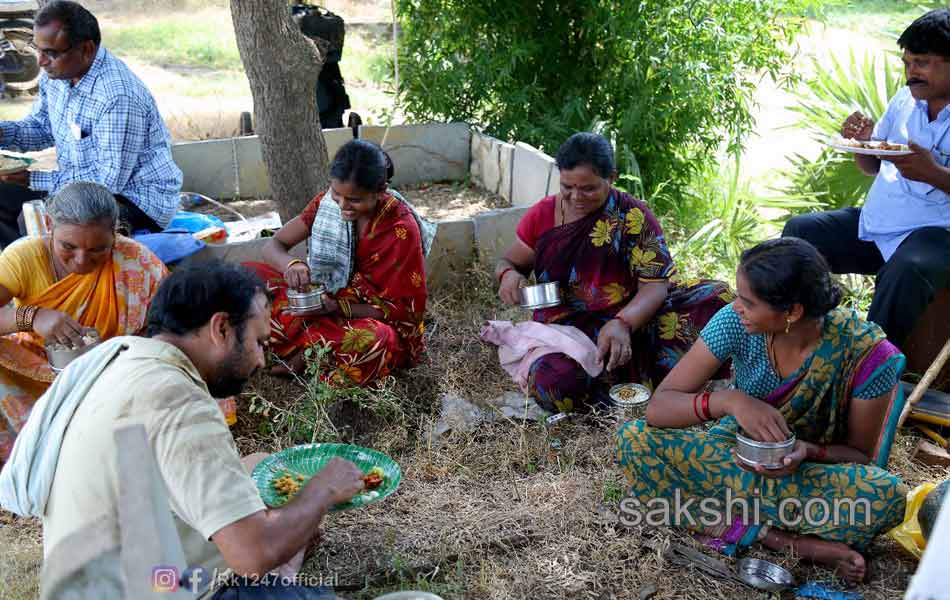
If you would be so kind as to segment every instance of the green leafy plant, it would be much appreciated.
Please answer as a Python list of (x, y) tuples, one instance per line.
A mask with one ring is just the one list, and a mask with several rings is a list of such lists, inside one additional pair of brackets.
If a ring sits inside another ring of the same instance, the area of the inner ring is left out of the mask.
[[(888, 54), (880, 61), (870, 54), (858, 59), (852, 51), (844, 61), (832, 55), (820, 61), (814, 58), (812, 66), (816, 75), (804, 82), (796, 91), (797, 103), (792, 109), (802, 116), (797, 126), (807, 131), (815, 140), (825, 144), (831, 138), (839, 134), (841, 125), (852, 112), (860, 111), (876, 122), (883, 115), (890, 100), (903, 84), (903, 71), (899, 60)], [(863, 201), (873, 179), (859, 172), (851, 155), (840, 153), (826, 148), (814, 160), (798, 154), (791, 157), (792, 166), (785, 174), (789, 181), (786, 192), (798, 198), (810, 197), (829, 209), (860, 205)]]
[(754, 125), (751, 113), (756, 86), (763, 75), (785, 82), (791, 52), (789, 43), (802, 26), (803, 18), (788, 16), (791, 10), (818, 3), (795, 0), (688, 0), (540, 0), (536, 2), (512, 2), (505, 0), (401, 0), (396, 7), (402, 27), (400, 104), (413, 119), (465, 120), (500, 138), (522, 140), (552, 153), (568, 135), (599, 121), (620, 151), (619, 170), (628, 174), (635, 159), (645, 197), (664, 187), (655, 207), (661, 214), (681, 200), (690, 182), (723, 144), (735, 152)]
[(817, 208), (818, 204), (811, 198), (769, 194), (757, 191), (749, 180), (741, 178), (741, 164), (738, 156), (733, 156), (725, 168), (711, 167), (691, 186), (686, 204), (692, 212), (675, 216), (672, 220), (673, 236), (668, 230), (666, 238), (685, 240), (673, 244), (672, 251), (677, 262), (685, 265), (684, 272), (689, 276), (714, 277), (731, 281), (742, 252), (760, 241), (778, 234), (782, 217), (792, 211)]
[(341, 403), (350, 403), (389, 423), (393, 423), (406, 419), (400, 399), (395, 390), (395, 380), (390, 377), (370, 386), (359, 386), (344, 381), (328, 382), (326, 375), (337, 371), (332, 361), (332, 351), (329, 346), (315, 345), (304, 350), (306, 368), (303, 376), (295, 376), (303, 391), (288, 407), (272, 402), (257, 394), (251, 395), (250, 412), (263, 415), (270, 420), (270, 431), (282, 440), (284, 445), (334, 441), (341, 441), (341, 432), (331, 415), (333, 409)]

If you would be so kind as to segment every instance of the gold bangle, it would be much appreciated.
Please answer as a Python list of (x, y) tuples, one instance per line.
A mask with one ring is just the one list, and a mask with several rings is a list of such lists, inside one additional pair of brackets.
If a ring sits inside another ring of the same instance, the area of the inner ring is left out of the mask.
[(284, 272), (285, 272), (294, 265), (299, 263), (300, 264), (305, 264), (303, 260), (297, 258), (293, 258), (285, 267)]
[(33, 320), (40, 307), (33, 305), (22, 305), (16, 308), (16, 327), (18, 332), (29, 332), (33, 330)]
[(34, 320), (36, 315), (40, 309), (40, 306), (33, 305), (28, 313), (28, 315), (25, 324), (27, 328), (27, 331), (33, 331), (33, 326)]
[(349, 301), (342, 299), (337, 299), (336, 301), (338, 305), (340, 310), (346, 319), (352, 318), (351, 307)]

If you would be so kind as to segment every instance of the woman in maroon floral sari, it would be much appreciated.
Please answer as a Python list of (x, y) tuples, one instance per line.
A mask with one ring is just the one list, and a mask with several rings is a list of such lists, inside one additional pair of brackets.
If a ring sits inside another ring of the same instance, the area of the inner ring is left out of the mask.
[(609, 404), (608, 387), (619, 382), (640, 382), (650, 386), (664, 377), (694, 341), (704, 324), (733, 297), (726, 283), (714, 281), (679, 282), (660, 224), (644, 203), (612, 187), (615, 175), (612, 147), (604, 137), (589, 133), (575, 133), (560, 147), (557, 157), (561, 193), (542, 199), (527, 212), (518, 225), (516, 241), (496, 266), (500, 298), (508, 304), (520, 304), (520, 289), (533, 269), (538, 282), (559, 282), (564, 300), (560, 306), (534, 311), (534, 321), (578, 327), (594, 342), (606, 369), (596, 378), (590, 377), (578, 363), (563, 353), (547, 354), (531, 365), (528, 390), (540, 406), (552, 412), (569, 412)]

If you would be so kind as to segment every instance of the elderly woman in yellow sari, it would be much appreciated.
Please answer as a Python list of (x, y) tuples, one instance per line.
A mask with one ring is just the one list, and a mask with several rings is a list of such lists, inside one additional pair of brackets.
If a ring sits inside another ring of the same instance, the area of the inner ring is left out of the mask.
[(23, 238), (8, 246), (0, 256), (0, 334), (0, 466), (7, 459), (17, 433), (25, 422), (35, 401), (47, 388), (55, 376), (47, 361), (44, 343), (79, 344), (84, 328), (94, 328), (102, 339), (137, 333), (144, 327), (149, 300), (168, 271), (162, 263), (146, 246), (115, 233), (119, 212), (112, 193), (98, 184), (79, 182), (65, 187), (47, 203), (49, 235)]

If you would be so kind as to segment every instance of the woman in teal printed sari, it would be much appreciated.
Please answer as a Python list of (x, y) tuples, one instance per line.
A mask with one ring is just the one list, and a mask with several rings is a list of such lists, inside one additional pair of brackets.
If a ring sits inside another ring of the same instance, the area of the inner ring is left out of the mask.
[[(644, 509), (694, 499), (687, 518), (669, 524), (693, 529), (709, 545), (729, 555), (757, 540), (773, 550), (791, 549), (800, 557), (833, 567), (845, 580), (862, 580), (867, 570), (861, 550), (879, 533), (899, 524), (904, 513), (906, 488), (897, 477), (884, 470), (903, 399), (895, 393), (904, 358), (877, 325), (863, 321), (853, 310), (837, 306), (841, 295), (831, 279), (827, 263), (809, 243), (795, 238), (767, 241), (743, 253), (737, 275), (737, 300), (724, 308), (704, 328), (698, 341), (660, 384), (648, 408), (646, 421), (630, 421), (618, 431), (618, 456), (628, 480), (634, 507)], [(785, 440), (793, 432), (798, 440), (780, 469), (741, 466), (733, 456), (737, 426), (753, 439), (772, 442)], [(712, 374), (730, 357), (735, 367), (735, 389), (707, 393), (702, 390)], [(686, 428), (716, 418), (720, 421), (706, 433)]]

